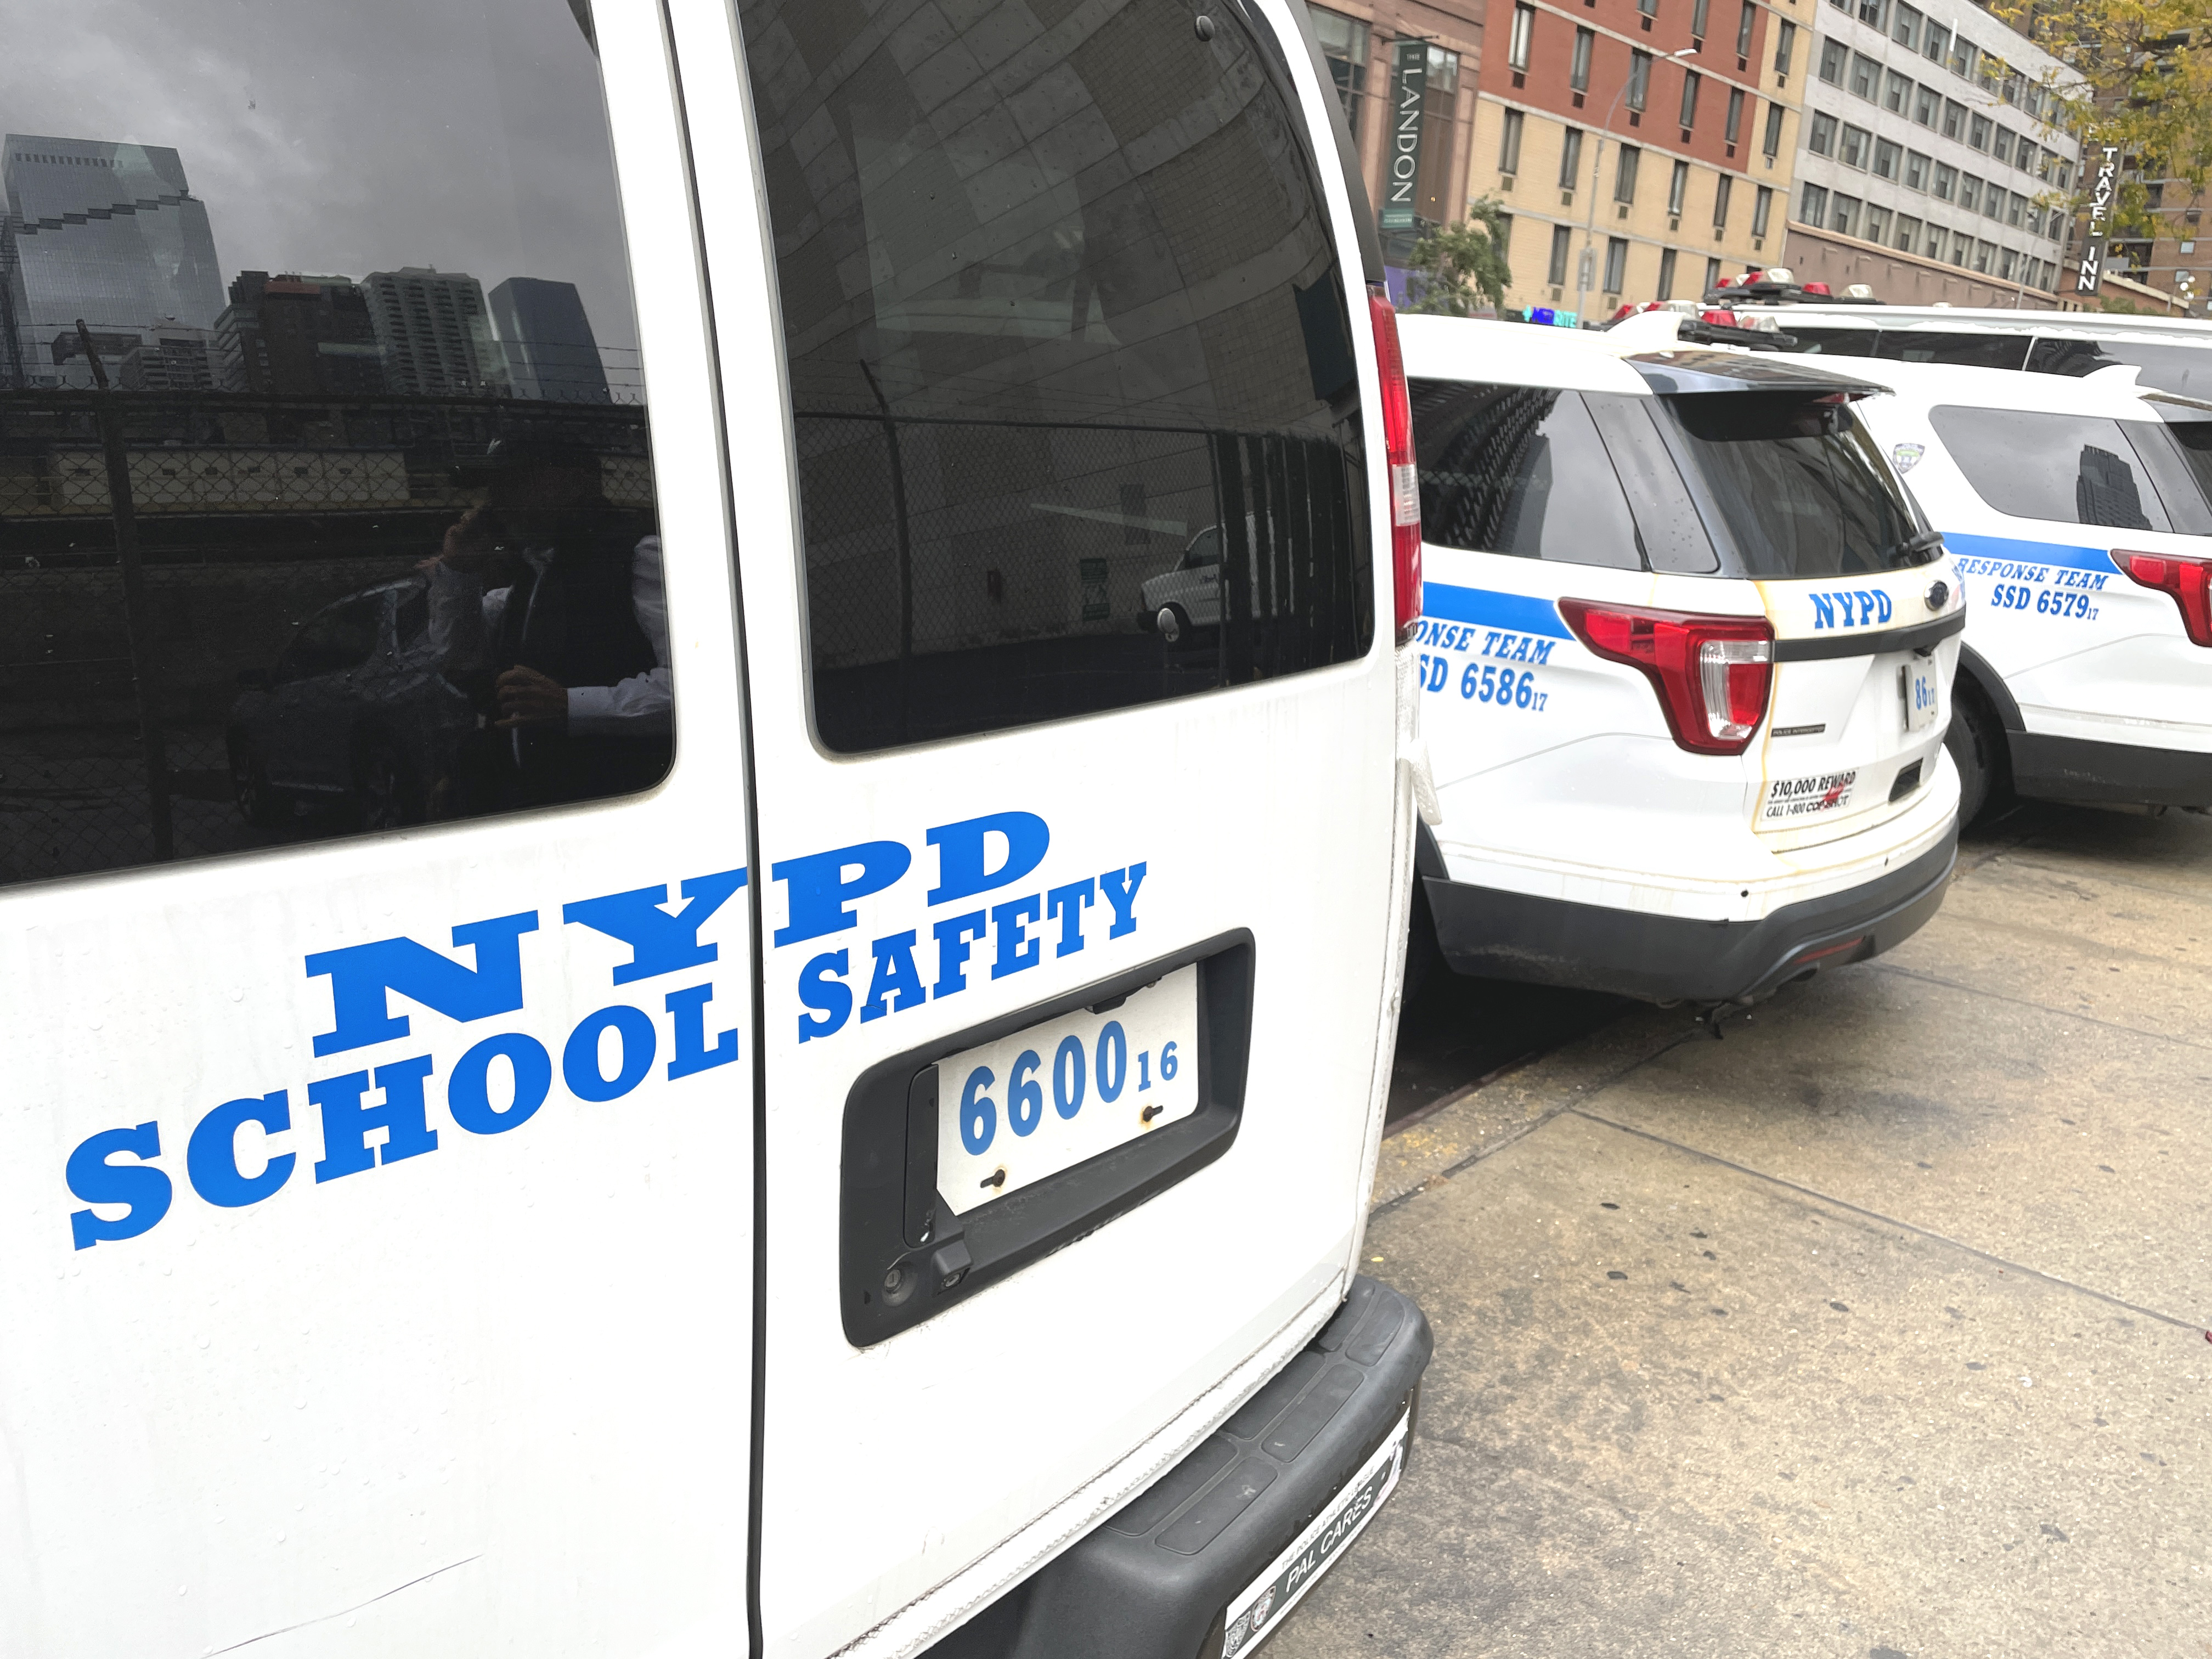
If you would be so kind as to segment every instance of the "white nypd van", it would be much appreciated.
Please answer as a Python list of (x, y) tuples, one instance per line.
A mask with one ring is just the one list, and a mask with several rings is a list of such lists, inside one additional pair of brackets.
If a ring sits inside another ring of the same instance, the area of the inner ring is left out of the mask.
[(1437, 948), (1457, 971), (1723, 1007), (1759, 998), (1789, 980), (1892, 948), (1938, 908), (1955, 852), (1957, 783), (1942, 744), (1965, 612), (1940, 541), (1914, 514), (1861, 422), (1881, 383), (1790, 356), (1680, 344), (1674, 315), (1651, 313), (1597, 336), (1419, 316), (1403, 319), (1426, 536), (1422, 718), (1442, 814), (1434, 832), (1420, 831), (1422, 890)]
[[(1355, 1274), (1395, 1029), (1410, 875), (1417, 497), (1393, 321), (1302, 9), (1282, 0), (945, 8), (920, 0), (422, 0), (297, 5), (240, 23), (228, 0), (117, 0), (0, 64), (0, 980), (10, 1015), (0, 1039), (0, 1648), (10, 1655), (1134, 1655), (1236, 1654), (1261, 1642), (1388, 1497), (1404, 1462), (1428, 1328), (1406, 1297)], [(1141, 586), (1206, 525), (1229, 526), (1215, 648), (1174, 654), (1140, 625)], [(1259, 813), (1277, 828), (1231, 856), (1221, 830)]]
[(1960, 666), (1950, 749), (1962, 776), (1962, 816), (1968, 820), (2008, 794), (2066, 800), (2201, 808), (2212, 806), (2212, 406), (2142, 387), (2136, 365), (2113, 366), (2081, 380), (1946, 364), (1882, 363), (1820, 358), (1836, 370), (1882, 374), (1896, 395), (1866, 405), (1863, 416), (1954, 555), (1972, 617)]

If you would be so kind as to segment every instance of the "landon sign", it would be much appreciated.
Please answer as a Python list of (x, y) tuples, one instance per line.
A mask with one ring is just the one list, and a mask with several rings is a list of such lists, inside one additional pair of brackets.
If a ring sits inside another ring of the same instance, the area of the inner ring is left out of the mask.
[(1384, 230), (1411, 229), (1414, 225), (1427, 64), (1427, 46), (1421, 41), (1402, 41), (1397, 45), (1393, 79), (1393, 118), (1391, 145), (1380, 226)]

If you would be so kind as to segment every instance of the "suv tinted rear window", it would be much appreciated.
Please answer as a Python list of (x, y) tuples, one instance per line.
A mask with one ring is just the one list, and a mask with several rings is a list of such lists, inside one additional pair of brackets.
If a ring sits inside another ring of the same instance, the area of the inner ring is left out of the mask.
[[(798, 445), (814, 720), (826, 747), (854, 752), (1109, 709), (1341, 661), (1364, 653), (1372, 633), (1370, 569), (1347, 297), (1306, 146), (1268, 58), (1231, 7), (1215, 9), (1212, 40), (1198, 40), (1185, 0), (1127, 0), (1077, 8), (945, 8), (931, 0), (741, 0), (739, 9), (763, 147)], [(1223, 548), (1216, 618), (1194, 615), (1174, 644), (1150, 630), (1158, 582), (1209, 526)]]
[(1592, 565), (1639, 568), (1644, 562), (1627, 499), (1581, 392), (1519, 386), (1415, 380), (1410, 388), (1420, 483), (1424, 539), (1442, 546)]
[(1909, 330), (1883, 330), (1874, 356), (1893, 361), (1940, 363), (2015, 370), (2024, 368), (2030, 342), (2027, 334), (2014, 335)]
[(1984, 503), (1993, 511), (2015, 517), (2115, 528), (2164, 531), (2169, 522), (2120, 422), (2106, 417), (1941, 405), (1929, 412), (1932, 423), (1951, 456)]
[(1733, 554), (1731, 574), (1757, 578), (1815, 578), (1889, 570), (1923, 557), (1903, 548), (1920, 527), (1883, 465), (1873, 441), (1846, 404), (1810, 399), (1802, 393), (1755, 392), (1669, 396), (1655, 400), (1716, 539), (1727, 542)]

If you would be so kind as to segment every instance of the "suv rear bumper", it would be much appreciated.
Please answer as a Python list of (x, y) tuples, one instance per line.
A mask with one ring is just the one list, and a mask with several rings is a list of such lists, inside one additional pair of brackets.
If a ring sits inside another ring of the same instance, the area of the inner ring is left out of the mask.
[(1784, 907), (1755, 921), (1705, 921), (1607, 908), (1478, 887), (1431, 876), (1424, 878), (1439, 948), (1459, 973), (1610, 993), (1650, 1001), (1729, 1002), (1761, 996), (1807, 970), (1867, 959), (1893, 948), (1923, 925), (1940, 906), (1956, 854), (1955, 823), (1936, 845), (1908, 864), (1855, 887)]
[(2159, 805), (2185, 807), (2212, 807), (2212, 752), (2182, 750), (2014, 731), (2008, 733), (2014, 790), (2022, 796), (2052, 800)]

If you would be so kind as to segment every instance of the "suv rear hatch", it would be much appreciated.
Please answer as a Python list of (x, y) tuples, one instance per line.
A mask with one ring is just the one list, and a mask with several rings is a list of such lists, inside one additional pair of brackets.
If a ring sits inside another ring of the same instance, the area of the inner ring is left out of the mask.
[(1942, 550), (1850, 407), (1881, 387), (1776, 359), (1680, 350), (1631, 359), (1656, 390), (1655, 419), (1727, 574), (1754, 580), (1775, 635), (1773, 687), (1761, 747), (1762, 778), (1751, 807), (1754, 829), (1778, 850), (1810, 846), (1866, 830), (1909, 809), (1933, 775), (1948, 718), (1950, 680), (1965, 621), (1964, 604)]

